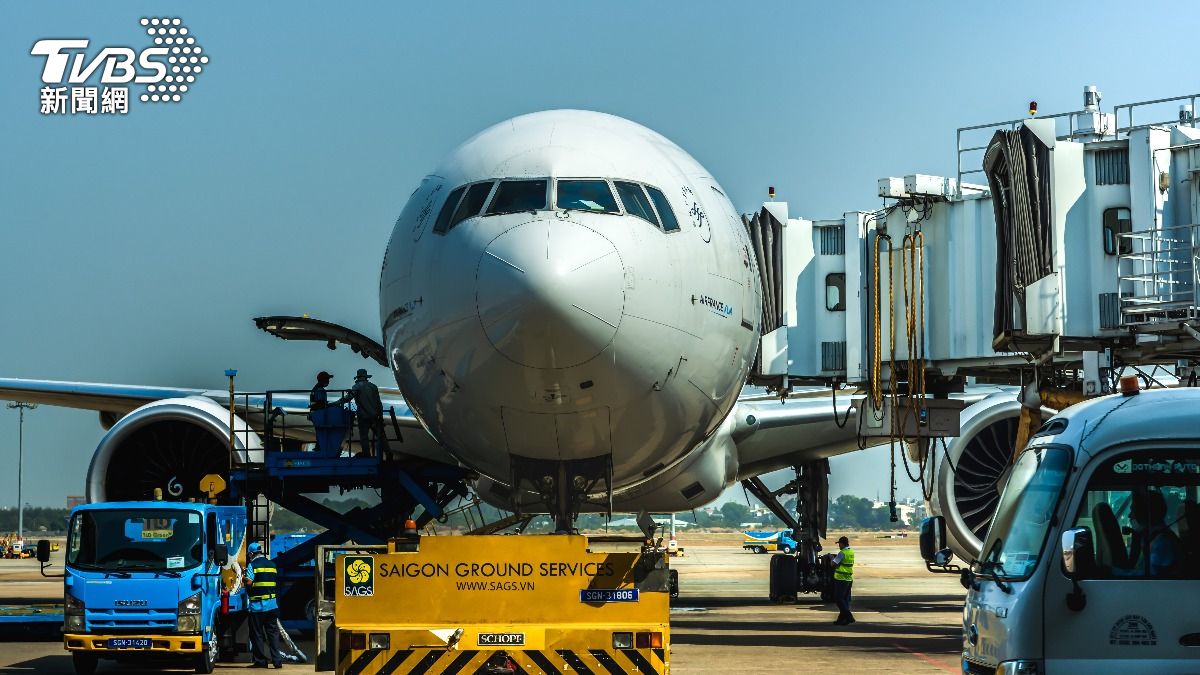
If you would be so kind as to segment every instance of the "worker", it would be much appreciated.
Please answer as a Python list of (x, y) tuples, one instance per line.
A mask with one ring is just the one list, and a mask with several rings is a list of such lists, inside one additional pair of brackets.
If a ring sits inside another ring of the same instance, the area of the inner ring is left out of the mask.
[(840, 613), (834, 625), (848, 625), (856, 622), (850, 609), (853, 579), (854, 553), (846, 536), (842, 536), (837, 541), (840, 550), (832, 559), (834, 570), (833, 595)]
[(1182, 541), (1166, 523), (1167, 505), (1162, 492), (1154, 491), (1147, 492), (1137, 491), (1131, 495), (1130, 522), (1130, 569), (1114, 569), (1114, 576), (1146, 576), (1158, 578), (1179, 576), (1182, 559)]
[(328, 394), (326, 388), (333, 376), (333, 375), (325, 371), (320, 371), (316, 377), (317, 382), (310, 392), (310, 397), (309, 410), (319, 410), (328, 407)]
[(264, 555), (262, 543), (252, 542), (247, 549), (250, 559), (246, 567), (244, 575), (249, 601), (249, 622), (253, 667), (265, 668), (269, 660), (276, 669), (282, 668), (284, 658), (280, 645), (279, 611), (276, 598), (277, 584), (277, 569), (274, 563)]
[[(356, 405), (356, 412), (362, 455), (369, 456), (384, 449), (385, 442), (382, 418), (382, 404), (378, 388), (368, 380), (372, 376), (364, 369), (358, 369), (354, 383), (349, 392), (334, 404), (339, 405), (352, 399)], [(370, 443), (368, 438), (373, 436), (374, 442)]]

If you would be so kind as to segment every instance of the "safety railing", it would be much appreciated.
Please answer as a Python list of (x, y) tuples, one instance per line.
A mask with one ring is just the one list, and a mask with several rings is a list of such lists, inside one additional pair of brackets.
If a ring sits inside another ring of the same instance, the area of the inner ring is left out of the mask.
[[(1167, 98), (1150, 100), (1114, 106), (1114, 119), (1117, 126), (1116, 131), (1118, 135), (1127, 133), (1132, 130), (1145, 127), (1172, 124), (1176, 124), (1196, 127), (1196, 101), (1200, 99), (1200, 94), (1192, 94)], [(1177, 102), (1188, 101), (1191, 113), (1177, 112), (1174, 118), (1163, 119), (1134, 123), (1134, 109)], [(1121, 121), (1121, 111), (1126, 111), (1128, 125), (1122, 126)]]
[[(320, 424), (314, 424), (313, 412), (308, 409), (310, 390), (272, 390), (264, 392), (239, 392), (234, 395), (235, 414), (247, 423), (234, 428), (233, 434), (243, 447), (250, 447), (252, 435), (258, 434), (265, 452), (297, 451), (317, 449), (322, 439)], [(346, 434), (331, 441), (337, 448), (322, 448), (321, 451), (338, 452), (363, 446), (352, 402), (344, 414), (345, 419), (337, 428), (344, 428)], [(394, 432), (394, 438), (387, 438), (386, 425), (383, 433), (386, 442), (403, 440), (394, 406), (383, 410)], [(350, 390), (331, 390), (327, 391), (329, 403), (350, 397)]]
[(1119, 234), (1122, 245), (1118, 263), (1122, 324), (1127, 325), (1143, 325), (1166, 322), (1175, 322), (1200, 317), (1200, 279), (1196, 276), (1200, 270), (1200, 224), (1165, 227)]

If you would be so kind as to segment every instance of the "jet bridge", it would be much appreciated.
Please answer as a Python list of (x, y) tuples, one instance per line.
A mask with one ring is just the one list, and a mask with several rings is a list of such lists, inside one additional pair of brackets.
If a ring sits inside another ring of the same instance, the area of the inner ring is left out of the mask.
[[(1082, 110), (957, 129), (957, 173), (953, 178), (919, 174), (879, 179), (880, 210), (847, 212), (835, 219), (813, 220), (795, 215), (785, 202), (771, 201), (745, 220), (759, 256), (764, 296), (763, 334), (752, 382), (783, 393), (798, 385), (833, 385), (836, 395), (852, 397), (860, 445), (891, 442), (893, 480), (900, 462), (935, 510), (946, 515), (956, 554), (971, 559), (994, 508), (1006, 467), (1046, 414), (1086, 397), (1110, 392), (1120, 372), (1140, 372), (1147, 386), (1160, 384), (1161, 367), (1174, 368), (1183, 385), (1200, 381), (1200, 134), (1194, 115), (1198, 94), (1120, 105), (1102, 112), (1098, 90), (1088, 87)], [(984, 385), (1015, 385), (990, 391)]]
[[(763, 263), (764, 308), (762, 345), (755, 381), (785, 389), (792, 383), (851, 383), (874, 391), (895, 375), (907, 381), (962, 377), (1017, 384), (1037, 365), (1048, 370), (1079, 370), (1086, 362), (1138, 365), (1200, 360), (1200, 189), (1200, 135), (1193, 112), (1198, 94), (1117, 106), (1111, 114), (1099, 111), (1099, 93), (1089, 87), (1084, 111), (958, 129), (960, 173), (956, 179), (917, 175), (879, 180), (882, 210), (848, 213), (833, 220), (812, 220), (792, 215), (786, 202), (768, 202), (747, 223)], [(1173, 121), (1149, 121), (1164, 105), (1181, 104)], [(963, 176), (985, 176), (987, 185), (963, 183)], [(971, 136), (988, 138), (984, 145), (971, 145)]]

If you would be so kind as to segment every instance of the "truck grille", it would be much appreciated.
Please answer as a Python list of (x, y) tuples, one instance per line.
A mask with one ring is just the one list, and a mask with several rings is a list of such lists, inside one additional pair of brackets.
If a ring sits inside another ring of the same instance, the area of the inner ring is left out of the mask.
[(138, 608), (134, 609), (120, 608), (98, 610), (87, 609), (86, 618), (92, 629), (125, 630), (165, 629), (174, 630), (176, 623), (175, 609), (154, 609)]

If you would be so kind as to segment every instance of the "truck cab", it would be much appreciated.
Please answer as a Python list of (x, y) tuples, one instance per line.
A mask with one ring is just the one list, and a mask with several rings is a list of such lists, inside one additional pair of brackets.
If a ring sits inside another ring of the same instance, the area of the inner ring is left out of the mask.
[(88, 504), (73, 509), (69, 520), (64, 577), (64, 647), (71, 652), (78, 675), (92, 675), (100, 658), (126, 662), (149, 661), (181, 661), (193, 664), (197, 672), (211, 673), (219, 653), (231, 647), (233, 619), (246, 605), (245, 592), (241, 590), (239, 565), (228, 552), (245, 551), (246, 516), (244, 507), (157, 501)]
[[(961, 576), (968, 590), (963, 617), (963, 673), (1070, 673), (1195, 672), (1200, 649), (1200, 615), (1181, 604), (1200, 594), (1200, 505), (1200, 388), (1129, 392), (1074, 405), (1045, 423), (1013, 464), (979, 556)], [(938, 547), (922, 545), (925, 554)]]

